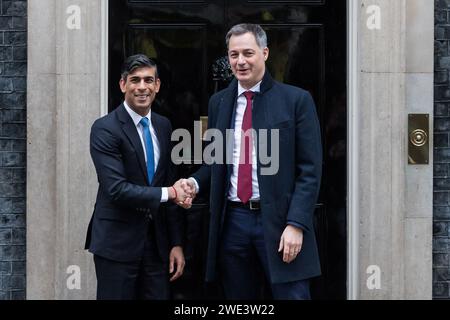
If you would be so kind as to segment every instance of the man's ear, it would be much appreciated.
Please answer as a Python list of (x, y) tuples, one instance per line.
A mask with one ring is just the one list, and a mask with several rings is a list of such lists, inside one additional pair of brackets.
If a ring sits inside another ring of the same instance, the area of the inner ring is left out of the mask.
[(265, 61), (267, 61), (267, 60), (269, 56), (269, 49), (270, 48), (266, 47), (263, 49), (263, 53)]
[(125, 93), (126, 91), (126, 82), (125, 80), (121, 78), (119, 82), (120, 90), (121, 88), (122, 93)]
[(161, 83), (160, 77), (159, 79), (158, 77), (155, 81), (155, 92), (158, 93), (160, 89)]

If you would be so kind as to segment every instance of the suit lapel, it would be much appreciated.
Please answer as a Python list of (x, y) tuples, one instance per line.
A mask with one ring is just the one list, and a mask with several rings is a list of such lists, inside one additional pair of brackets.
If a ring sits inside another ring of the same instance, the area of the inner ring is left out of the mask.
[[(261, 83), (260, 92), (256, 94), (254, 100), (253, 104), (252, 117), (252, 124), (253, 128), (258, 134), (260, 129), (268, 129), (268, 119), (270, 119), (272, 112), (278, 112), (275, 105), (271, 105), (269, 96), (270, 95), (266, 93), (273, 87), (273, 80), (270, 75), (267, 70)], [(259, 135), (258, 140), (259, 142)]]
[(217, 128), (223, 133), (225, 133), (227, 129), (231, 128), (231, 121), (235, 106), (237, 97), (237, 81), (235, 87), (230, 87), (226, 92), (221, 100), (218, 110), (217, 124)]
[(145, 180), (148, 181), (148, 177), (146, 164), (145, 159), (144, 152), (140, 138), (135, 125), (132, 119), (126, 110), (123, 104), (118, 108), (118, 118), (123, 124), (122, 128), (125, 134), (128, 138), (133, 146), (137, 154), (139, 163), (142, 171), (145, 177)]
[[(280, 112), (276, 109), (276, 105), (270, 101), (270, 95), (268, 92), (273, 86), (274, 82), (267, 70), (261, 84), (260, 92), (255, 95), (252, 112), (252, 126), (256, 133), (257, 138), (254, 142), (257, 144), (255, 146), (257, 158), (257, 174), (259, 185), (261, 186), (262, 181), (260, 173), (261, 171), (261, 160), (259, 156), (260, 152), (259, 148), (265, 151), (266, 155), (272, 154), (271, 147), (271, 130), (269, 124), (269, 120), (274, 112)], [(261, 129), (267, 129), (265, 139), (261, 139)], [(263, 144), (264, 140), (266, 144)]]
[(258, 135), (260, 129), (269, 129), (269, 124), (268, 119), (272, 118), (272, 113), (277, 111), (276, 106), (271, 106), (270, 100), (268, 102), (268, 97), (261, 94), (256, 94), (253, 102), (252, 119), (252, 126)]
[(228, 193), (229, 187), (229, 183), (232, 170), (232, 156), (234, 144), (234, 139), (233, 135), (229, 141), (226, 140), (227, 135), (226, 134), (226, 129), (234, 129), (234, 121), (237, 98), (237, 82), (235, 79), (230, 85), (224, 95), (222, 99), (218, 108), (217, 127), (221, 132), (224, 139), (224, 163), (228, 165), (226, 165), (226, 177), (224, 177), (228, 183), (225, 189), (226, 193)]
[(168, 148), (166, 139), (163, 134), (163, 129), (161, 124), (162, 124), (155, 115), (156, 114), (152, 113), (151, 122), (152, 120), (152, 125), (156, 133), (157, 139), (159, 144), (160, 156), (160, 157), (155, 173), (152, 183), (152, 185), (155, 185), (163, 171), (162, 170), (163, 165), (167, 160), (165, 156), (167, 153)]

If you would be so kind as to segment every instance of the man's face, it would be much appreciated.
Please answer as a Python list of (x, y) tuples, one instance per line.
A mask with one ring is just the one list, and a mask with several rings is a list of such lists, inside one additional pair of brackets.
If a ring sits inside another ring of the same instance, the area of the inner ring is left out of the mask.
[(160, 79), (155, 76), (156, 68), (144, 67), (136, 69), (128, 75), (126, 81), (122, 79), (120, 81), (120, 86), (121, 90), (125, 95), (125, 100), (131, 109), (133, 109), (138, 114), (145, 117), (149, 112), (156, 95), (159, 91), (160, 87)]
[(269, 48), (260, 48), (257, 43), (255, 37), (252, 33), (249, 32), (244, 34), (230, 36), (228, 54), (230, 64), (234, 75), (245, 89), (250, 89), (260, 81), (262, 80), (265, 72), (265, 62), (268, 58), (269, 52)]

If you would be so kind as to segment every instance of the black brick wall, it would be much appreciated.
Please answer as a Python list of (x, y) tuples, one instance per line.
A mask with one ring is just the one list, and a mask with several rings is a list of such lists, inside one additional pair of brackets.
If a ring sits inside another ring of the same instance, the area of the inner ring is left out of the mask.
[(25, 206), (26, 184), (26, 105), (27, 35), (26, 31), (27, 23), (27, 0), (0, 0), (0, 152), (0, 300), (19, 299), (25, 299), (25, 267), (26, 249), (25, 245), (26, 235)]
[(450, 299), (450, 187), (450, 79), (450, 0), (435, 0), (435, 7), (435, 123), (434, 134), (435, 140), (434, 159), (434, 220), (433, 231), (434, 235), (433, 244), (433, 297), (436, 299)]

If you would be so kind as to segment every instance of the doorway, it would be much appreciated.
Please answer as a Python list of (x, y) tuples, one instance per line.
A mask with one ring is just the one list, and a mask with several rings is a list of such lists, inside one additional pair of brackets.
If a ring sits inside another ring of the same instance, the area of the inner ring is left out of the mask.
[[(312, 282), (312, 294), (314, 299), (347, 299), (347, 222), (346, 218), (347, 176), (347, 61), (346, 0), (263, 1), (259, 0), (239, 1), (235, 0), (199, 1), (116, 0), (109, 3), (109, 70), (110, 80), (108, 98), (108, 111), (112, 110), (120, 104), (123, 98), (118, 86), (121, 65), (125, 57), (137, 53), (145, 53), (157, 61), (162, 82), (162, 87), (153, 107), (154, 111), (169, 118), (174, 129), (181, 128), (188, 129), (193, 135), (195, 122), (208, 115), (208, 99), (213, 93), (227, 86), (232, 77), (226, 62), (225, 34), (232, 25), (244, 22), (259, 23), (268, 33), (270, 53), (268, 68), (275, 80), (301, 87), (311, 92), (316, 104), (321, 125), (324, 152), (323, 177), (320, 196), (315, 215), (315, 224), (323, 275)], [(220, 285), (203, 283), (208, 223), (208, 200), (199, 198), (186, 216), (186, 268), (184, 277), (173, 286), (174, 299), (205, 299), (221, 297)], [(180, 176), (188, 176), (197, 169), (197, 165), (180, 165)]]

